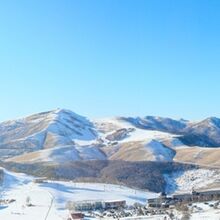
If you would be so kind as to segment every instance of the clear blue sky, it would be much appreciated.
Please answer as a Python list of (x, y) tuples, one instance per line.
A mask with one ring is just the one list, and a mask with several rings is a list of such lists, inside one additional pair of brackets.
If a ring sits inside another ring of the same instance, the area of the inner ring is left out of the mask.
[(66, 108), (90, 117), (121, 115), (159, 115), (177, 118), (200, 119), (211, 115), (220, 116), (220, 4), (220, 0), (97, 0), (9, 0), (0, 2), (0, 77), (1, 83), (0, 104), (0, 121), (38, 112), (58, 108)]

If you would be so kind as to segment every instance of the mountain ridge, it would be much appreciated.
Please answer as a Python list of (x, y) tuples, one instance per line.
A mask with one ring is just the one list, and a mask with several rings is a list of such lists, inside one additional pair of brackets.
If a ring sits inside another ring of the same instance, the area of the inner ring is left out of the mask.
[(135, 117), (117, 117), (91, 120), (88, 118), (75, 113), (67, 109), (57, 109), (35, 114), (15, 120), (11, 120), (0, 123), (0, 159), (9, 161), (30, 163), (44, 161), (58, 163), (67, 160), (96, 160), (103, 159), (110, 160), (114, 159), (138, 161), (171, 161), (175, 160), (175, 154), (179, 157), (178, 152), (182, 152), (180, 148), (201, 147), (216, 147), (220, 146), (220, 119), (213, 116), (198, 122), (193, 122), (181, 119), (179, 120), (168, 118), (155, 116)]

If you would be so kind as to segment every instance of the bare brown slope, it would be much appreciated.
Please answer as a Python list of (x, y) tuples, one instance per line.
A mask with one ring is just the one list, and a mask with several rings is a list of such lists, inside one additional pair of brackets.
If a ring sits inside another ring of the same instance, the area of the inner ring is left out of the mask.
[(174, 159), (176, 161), (186, 163), (194, 163), (199, 165), (214, 166), (220, 167), (220, 148), (210, 148), (192, 147), (188, 147), (186, 148), (182, 148), (176, 149), (176, 155)]
[(108, 146), (104, 149), (107, 155), (109, 155), (109, 159), (112, 160), (116, 160), (135, 161), (152, 161), (154, 158), (151, 152), (145, 149), (144, 147), (144, 143), (140, 141), (136, 141), (138, 142), (129, 142), (121, 144), (118, 146), (114, 147), (119, 149), (114, 150), (117, 152), (111, 152), (111, 148), (110, 150)]

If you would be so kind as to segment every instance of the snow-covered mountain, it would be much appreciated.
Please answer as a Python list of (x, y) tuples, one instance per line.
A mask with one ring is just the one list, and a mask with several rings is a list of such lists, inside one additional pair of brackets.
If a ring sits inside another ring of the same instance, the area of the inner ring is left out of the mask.
[(84, 117), (76, 114), (68, 110), (64, 110), (58, 109), (59, 110), (50, 111), (32, 115), (22, 119), (7, 121), (0, 124), (0, 154), (2, 158), (29, 152), (34, 152), (40, 150), (52, 148), (59, 146), (70, 146), (75, 144), (73, 140), (87, 140), (89, 141), (97, 139), (97, 135), (92, 123)]
[(120, 117), (90, 120), (69, 110), (61, 109), (55, 110), (36, 114), (20, 119), (8, 121), (0, 123), (0, 159), (6, 161), (10, 161), (22, 163), (47, 162), (54, 163), (61, 163), (71, 161), (94, 160), (115, 160), (138, 161), (176, 161), (183, 162), (183, 153), (191, 152), (194, 149), (193, 153), (189, 153), (187, 159), (191, 162), (202, 163), (205, 161), (210, 161), (213, 156), (212, 150), (219, 154), (218, 148), (212, 148), (207, 154), (208, 160), (204, 154), (199, 162), (195, 154), (201, 150), (201, 146), (212, 147), (216, 147), (220, 146), (220, 119), (212, 117), (199, 122), (192, 122), (185, 120), (176, 120), (168, 118), (150, 116), (142, 117)]
[(176, 120), (169, 118), (157, 117), (151, 116), (147, 116), (143, 118), (139, 117), (135, 118), (130, 117), (126, 118), (121, 118), (131, 123), (137, 127), (144, 129), (153, 130), (163, 131), (173, 133), (181, 133), (188, 125), (189, 123), (190, 122), (182, 119), (180, 120)]
[(185, 135), (183, 139), (184, 140), (185, 139), (188, 144), (198, 145), (202, 146), (213, 147), (220, 146), (220, 119), (215, 117), (210, 117), (200, 122), (194, 123), (193, 122), (190, 126), (189, 125), (185, 131)]
[[(150, 116), (144, 117), (116, 117), (110, 118), (90, 119), (65, 109), (59, 109), (36, 114), (23, 118), (0, 123), (0, 165), (8, 169), (38, 176), (45, 176), (49, 178), (98, 182), (106, 181), (110, 183), (117, 183), (119, 182), (128, 186), (152, 190), (156, 192), (163, 191), (170, 179), (174, 179), (173, 186), (180, 180), (181, 182), (185, 172), (193, 172), (198, 168), (206, 169), (208, 174), (214, 169), (219, 167), (220, 163), (219, 159), (220, 155), (220, 119), (216, 118), (209, 118), (199, 122), (193, 122), (185, 120), (175, 120), (168, 118)], [(207, 182), (206, 187), (220, 187), (218, 179), (219, 173), (213, 182)], [(172, 175), (169, 178), (163, 175)]]

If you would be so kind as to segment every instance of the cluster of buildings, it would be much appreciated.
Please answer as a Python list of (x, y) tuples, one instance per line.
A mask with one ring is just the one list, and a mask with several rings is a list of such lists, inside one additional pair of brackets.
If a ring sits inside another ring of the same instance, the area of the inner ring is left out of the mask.
[(168, 208), (172, 205), (174, 205), (180, 203), (184, 203), (199, 202), (215, 200), (220, 199), (220, 190), (204, 191), (194, 191), (193, 189), (192, 193), (176, 194), (173, 195), (169, 197), (164, 193), (162, 193), (160, 197), (151, 199), (148, 199), (148, 207), (161, 208)]
[(126, 201), (124, 200), (111, 200), (107, 201), (101, 200), (83, 200), (85, 201), (80, 201), (68, 202), (67, 207), (71, 210), (84, 212), (85, 211), (102, 210), (114, 209), (125, 208), (126, 204)]
[(84, 200), (82, 201), (69, 201), (67, 204), (67, 208), (72, 211), (71, 212), (69, 217), (68, 220), (80, 220), (84, 219), (84, 215), (83, 212), (86, 212), (100, 210), (107, 210), (125, 208), (126, 206), (126, 201), (124, 200), (111, 200), (107, 201), (101, 200)]
[[(164, 193), (161, 194), (160, 197), (147, 200), (148, 207), (157, 208), (169, 208), (178, 204), (186, 203), (199, 202), (215, 200), (219, 200), (220, 198), (220, 190), (204, 191), (194, 191), (193, 189), (192, 193), (175, 194), (171, 196), (168, 196)], [(103, 210), (114, 210), (112, 209), (118, 210), (125, 209), (126, 207), (126, 201), (124, 200), (113, 200), (109, 201), (101, 200), (85, 200), (83, 201), (71, 201), (67, 203), (68, 209), (71, 210), (70, 216), (67, 220), (80, 220), (84, 219), (84, 215), (83, 213), (92, 211)]]

